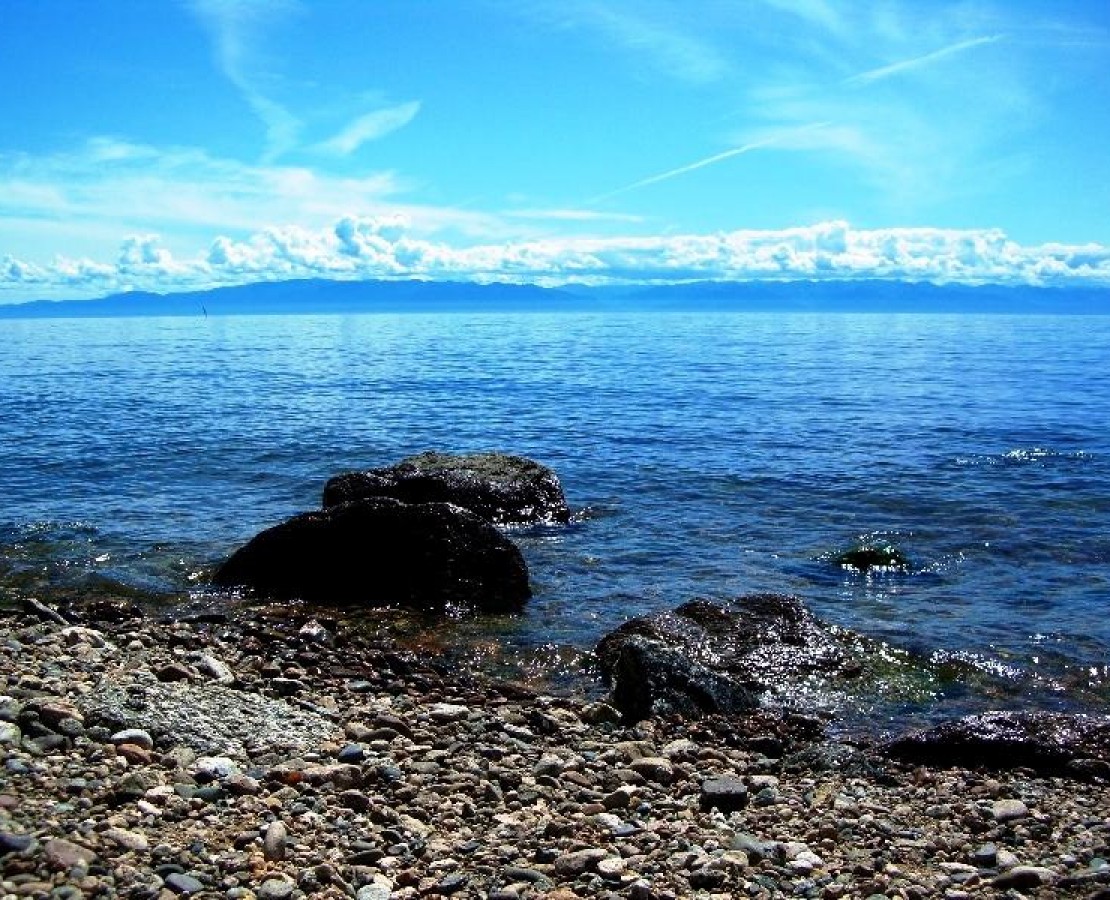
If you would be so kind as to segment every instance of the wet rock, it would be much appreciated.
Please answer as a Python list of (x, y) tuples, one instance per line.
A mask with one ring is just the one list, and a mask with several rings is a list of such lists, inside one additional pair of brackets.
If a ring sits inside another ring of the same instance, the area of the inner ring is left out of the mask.
[(334, 605), (383, 606), (396, 604), (433, 611), (478, 610), (492, 612), (518, 610), (530, 595), (527, 569), (518, 548), (494, 527), (465, 510), (443, 503), (408, 505), (387, 498), (340, 504), (321, 511), (301, 514), (257, 535), (219, 568), (213, 582), (220, 587), (247, 587), (272, 598)]
[(329, 480), (324, 490), (323, 503), (325, 507), (356, 500), (384, 497), (407, 503), (452, 503), (495, 525), (544, 524), (567, 523), (570, 515), (558, 478), (552, 470), (526, 458), (496, 453), (457, 455), (430, 452), (409, 458), (393, 466), (339, 475)]
[(892, 545), (883, 543), (866, 543), (840, 553), (832, 558), (833, 564), (843, 569), (860, 573), (877, 572), (908, 572), (911, 567), (910, 561), (902, 551)]
[(998, 769), (1028, 768), (1043, 774), (1081, 776), (1084, 771), (1069, 764), (1076, 760), (1091, 759), (1110, 762), (1110, 716), (1079, 715), (1045, 712), (992, 712), (966, 717), (907, 735), (885, 745), (882, 749), (885, 754), (896, 759), (933, 765), (985, 766)]
[(657, 714), (741, 713), (758, 707), (765, 693), (789, 694), (792, 686), (813, 675), (852, 677), (859, 669), (832, 636), (830, 630), (809, 613), (797, 598), (778, 595), (753, 595), (739, 598), (727, 607), (702, 600), (688, 602), (674, 611), (630, 620), (605, 636), (596, 648), (603, 674), (612, 688), (613, 701), (627, 719), (638, 720)]

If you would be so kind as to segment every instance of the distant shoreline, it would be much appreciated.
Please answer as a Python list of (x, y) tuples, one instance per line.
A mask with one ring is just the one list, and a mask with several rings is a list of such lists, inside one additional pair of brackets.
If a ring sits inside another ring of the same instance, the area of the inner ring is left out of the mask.
[(317, 279), (268, 282), (170, 294), (135, 291), (86, 300), (40, 300), (0, 305), (0, 318), (100, 318), (174, 316), (216, 317), (244, 315), (398, 313), (554, 313), (670, 312), (995, 314), (1026, 315), (1110, 315), (1110, 287), (1046, 287), (1022, 285), (978, 285), (870, 280), (850, 281), (698, 282), (650, 286), (569, 286), (550, 288), (524, 284), (408, 281), (341, 281)]

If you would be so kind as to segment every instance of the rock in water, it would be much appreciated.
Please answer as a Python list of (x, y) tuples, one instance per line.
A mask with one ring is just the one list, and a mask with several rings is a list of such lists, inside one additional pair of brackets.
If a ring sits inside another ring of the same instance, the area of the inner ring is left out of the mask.
[(636, 720), (663, 713), (743, 713), (758, 707), (765, 692), (790, 692), (791, 686), (812, 675), (847, 675), (857, 668), (833, 637), (831, 631), (811, 615), (797, 598), (777, 595), (754, 595), (738, 598), (729, 608), (703, 600), (690, 601), (674, 611), (630, 620), (603, 638), (596, 649), (604, 676), (612, 688), (614, 703), (626, 718)]
[(884, 746), (885, 753), (893, 758), (939, 766), (983, 766), (1002, 769), (1026, 767), (1044, 774), (1065, 774), (1080, 777), (1105, 774), (1110, 758), (1110, 716), (1084, 715), (1033, 711), (1029, 712), (993, 712), (968, 716), (898, 738)]
[(912, 564), (902, 551), (888, 544), (872, 544), (868, 543), (850, 549), (840, 553), (833, 558), (833, 563), (843, 569), (858, 573), (881, 572), (909, 572)]
[(476, 610), (494, 612), (517, 610), (530, 595), (527, 568), (518, 548), (494, 527), (464, 509), (444, 503), (408, 504), (381, 498), (342, 504), (319, 511), (304, 513), (259, 534), (234, 554), (217, 570), (213, 582), (218, 587), (247, 587), (274, 599), (375, 607), (399, 605), (435, 611)]
[(527, 458), (497, 453), (458, 455), (429, 452), (406, 459), (393, 466), (342, 474), (329, 480), (324, 489), (323, 506), (328, 507), (345, 502), (385, 496), (407, 503), (445, 502), (455, 504), (496, 525), (560, 524), (569, 521), (570, 514), (559, 480), (552, 470)]

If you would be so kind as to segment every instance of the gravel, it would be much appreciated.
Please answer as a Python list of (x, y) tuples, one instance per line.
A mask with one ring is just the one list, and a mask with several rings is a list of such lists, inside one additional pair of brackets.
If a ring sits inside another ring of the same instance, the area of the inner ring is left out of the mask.
[(412, 654), (302, 611), (241, 621), (123, 621), (103, 630), (0, 616), (0, 899), (113, 897), (170, 900), (182, 896), (244, 900), (476, 898), (642, 900), (753, 898), (1095, 897), (1110, 891), (1110, 791), (1105, 783), (961, 769), (928, 769), (884, 760), (860, 746), (811, 746), (782, 717), (661, 719), (626, 726), (606, 703), (534, 692), (524, 685), (475, 677), (426, 653)]

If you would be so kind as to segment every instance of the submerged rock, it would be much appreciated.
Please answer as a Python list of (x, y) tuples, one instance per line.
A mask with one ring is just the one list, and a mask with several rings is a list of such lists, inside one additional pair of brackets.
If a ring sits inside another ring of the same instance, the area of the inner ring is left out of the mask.
[(327, 507), (346, 502), (385, 496), (408, 503), (445, 502), (455, 504), (496, 525), (555, 524), (569, 521), (570, 513), (558, 479), (553, 470), (524, 457), (495, 453), (456, 455), (430, 452), (408, 458), (393, 466), (342, 474), (329, 480), (324, 488), (323, 505)]
[(212, 582), (219, 587), (247, 587), (269, 598), (335, 605), (406, 606), (429, 611), (477, 610), (495, 612), (517, 610), (530, 595), (527, 568), (518, 548), (494, 527), (466, 510), (444, 503), (404, 504), (394, 499), (379, 499), (347, 503), (299, 515), (257, 535), (219, 567)]
[(910, 561), (901, 550), (888, 544), (865, 544), (845, 551), (833, 557), (833, 563), (841, 568), (860, 573), (866, 573), (871, 571), (890, 572), (908, 572), (911, 568)]
[(739, 598), (728, 607), (701, 600), (691, 601), (671, 612), (630, 620), (603, 638), (596, 649), (604, 677), (612, 687), (613, 701), (627, 719), (638, 720), (654, 714), (743, 713), (759, 706), (767, 693), (782, 695), (805, 689), (805, 681), (814, 676), (851, 677), (860, 670), (828, 627), (814, 618), (797, 598), (778, 595), (752, 595)]
[(1110, 777), (1110, 717), (1033, 711), (1029, 712), (991, 712), (965, 717), (901, 737), (885, 745), (882, 749), (887, 756), (911, 762), (942, 766), (983, 766), (1000, 769), (1024, 767), (1046, 774), (1065, 774), (1081, 777)]

